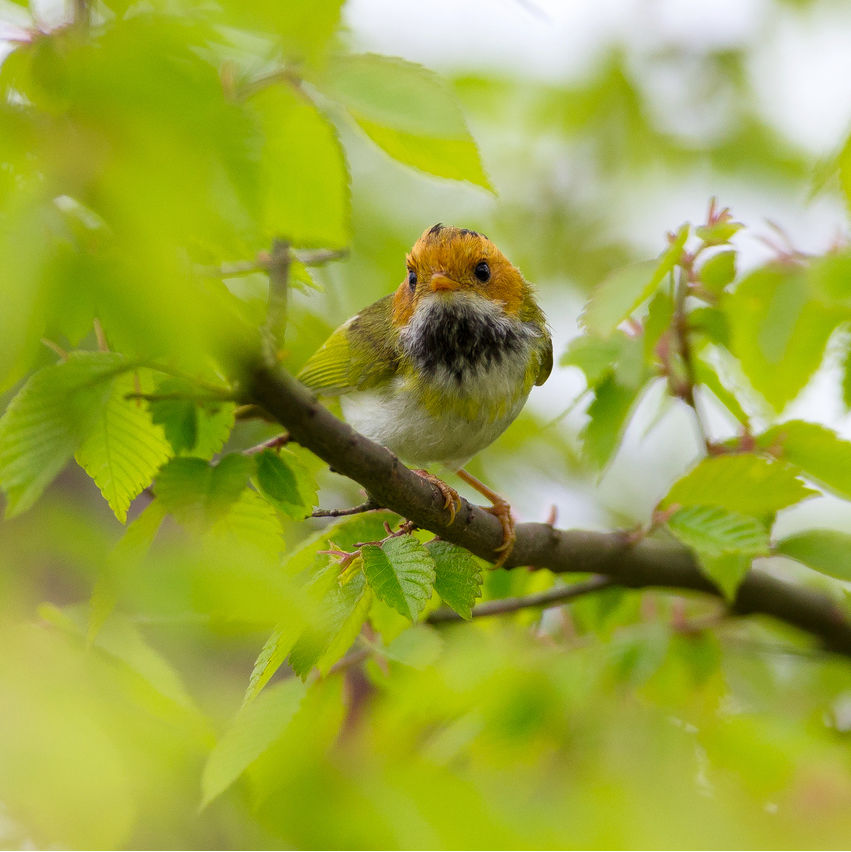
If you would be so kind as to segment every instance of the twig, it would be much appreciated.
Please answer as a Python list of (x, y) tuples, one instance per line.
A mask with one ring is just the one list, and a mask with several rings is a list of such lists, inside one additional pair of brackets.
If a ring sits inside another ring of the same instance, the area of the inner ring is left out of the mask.
[(290, 438), (289, 434), (284, 432), (254, 446), (247, 448), (242, 451), (242, 455), (251, 455), (260, 453), (268, 449), (277, 449), (284, 446), (289, 442)]
[(267, 268), (269, 279), (269, 287), (266, 322), (264, 332), (267, 349), (267, 360), (278, 361), (278, 354), (285, 338), (287, 315), (288, 281), (291, 262), (290, 244), (281, 239), (275, 239), (269, 259)]
[[(506, 614), (525, 609), (545, 607), (562, 604), (574, 599), (616, 585), (612, 578), (599, 576), (585, 582), (563, 587), (555, 588), (533, 595), (488, 601), (472, 609), (471, 617), (475, 618)], [(429, 624), (438, 624), (465, 621), (462, 617), (451, 609), (440, 609), (430, 614), (425, 620)]]
[(353, 507), (336, 509), (324, 509), (318, 508), (313, 511), (310, 517), (319, 518), (324, 518), (326, 517), (333, 518), (353, 515), (384, 508), (371, 498), (363, 503)]
[(99, 351), (104, 352), (108, 352), (109, 348), (106, 336), (100, 320), (96, 317), (93, 320), (93, 326)]
[(153, 402), (174, 400), (189, 401), (200, 405), (212, 403), (229, 402), (234, 402), (238, 400), (231, 392), (223, 392), (220, 394), (196, 394), (176, 392), (160, 393), (146, 393), (132, 392), (124, 395), (124, 399), (139, 399)]
[[(225, 263), (218, 266), (197, 266), (193, 268), (196, 274), (206, 277), (220, 278), (237, 277), (251, 274), (269, 272), (271, 257), (268, 252), (263, 252), (254, 260)], [(345, 258), (348, 254), (348, 250), (344, 249), (334, 250), (300, 251), (290, 250), (291, 259), (305, 266), (320, 266), (333, 261)]]

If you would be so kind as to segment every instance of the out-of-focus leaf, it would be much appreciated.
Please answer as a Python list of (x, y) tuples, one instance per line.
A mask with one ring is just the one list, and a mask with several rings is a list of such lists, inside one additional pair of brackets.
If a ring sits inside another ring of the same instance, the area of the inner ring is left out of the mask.
[(7, 497), (6, 516), (11, 517), (28, 509), (63, 467), (89, 432), (111, 391), (111, 382), (120, 373), (131, 367), (120, 355), (109, 353), (73, 353), (67, 361), (43, 369), (33, 375), (11, 402), (0, 421), (0, 482)]
[(309, 473), (293, 454), (285, 450), (278, 452), (268, 449), (256, 456), (257, 469), (256, 474), (257, 485), (264, 496), (279, 509), (298, 521), (309, 515), (316, 499), (316, 485)]
[(713, 293), (719, 293), (734, 280), (736, 272), (736, 251), (729, 250), (717, 253), (703, 263), (699, 271), (700, 281), (704, 288)]
[(722, 221), (709, 226), (700, 226), (695, 229), (696, 236), (704, 242), (711, 245), (719, 245), (727, 242), (740, 230), (745, 226), (741, 223), (732, 221)]
[(702, 571), (716, 583), (728, 601), (734, 600), (738, 589), (749, 569), (753, 559), (753, 554), (734, 552), (724, 552), (718, 553), (698, 552), (698, 559)]
[(243, 701), (243, 705), (255, 699), (286, 659), (299, 635), (303, 627), (301, 619), (295, 618), (286, 623), (279, 624), (273, 631), (268, 638), (255, 661)]
[(431, 596), (435, 580), (435, 563), (428, 551), (411, 534), (388, 539), (381, 547), (366, 545), (361, 550), (366, 578), (376, 595), (412, 621), (416, 619)]
[(846, 499), (851, 499), (851, 442), (842, 439), (832, 430), (818, 424), (799, 420), (793, 420), (777, 424), (757, 438), (758, 446), (801, 468), (804, 474), (826, 490)]
[(572, 340), (561, 357), (560, 366), (571, 366), (579, 368), (585, 375), (588, 387), (595, 387), (608, 375), (613, 372), (622, 353), (622, 349), (620, 336), (614, 335), (610, 338), (598, 338), (586, 335), (582, 335)]
[(342, 150), (334, 129), (310, 101), (283, 86), (266, 87), (253, 96), (250, 102), (264, 131), (264, 142), (261, 155), (263, 194), (263, 223), (269, 238), (282, 236), (297, 245), (314, 245), (330, 247), (344, 247), (349, 241), (349, 207), (348, 174)]
[(678, 263), (690, 230), (689, 225), (683, 225), (672, 243), (659, 259), (635, 264), (614, 271), (594, 289), (582, 315), (581, 320), (584, 326), (590, 333), (606, 337), (644, 301), (651, 295)]
[[(313, 599), (316, 604), (311, 620), (291, 650), (289, 657), (290, 665), (298, 676), (304, 679), (314, 666), (320, 666), (323, 673), (327, 673), (333, 665), (346, 651), (357, 636), (368, 614), (371, 601), (371, 593), (356, 559), (344, 583), (339, 575), (339, 567), (335, 564), (328, 566), (315, 584)], [(317, 594), (324, 591), (324, 595), (320, 599)]]
[(483, 169), (477, 147), (468, 130), (461, 110), (450, 89), (439, 76), (419, 65), (397, 58), (370, 54), (339, 56), (330, 63), (320, 84), (324, 91), (345, 105), (353, 117), (370, 138), (395, 159), (441, 177), (464, 179), (488, 189), (491, 185)]
[(724, 295), (722, 307), (730, 323), (733, 354), (738, 357), (743, 371), (753, 386), (777, 411), (798, 395), (822, 361), (825, 346), (840, 317), (837, 313), (812, 299), (805, 270), (797, 266), (775, 264), (755, 271), (740, 282), (733, 293)]
[(724, 312), (714, 307), (702, 307), (691, 311), (689, 315), (690, 326), (693, 331), (706, 336), (709, 340), (729, 349), (730, 341), (729, 323)]
[(696, 383), (703, 386), (713, 394), (717, 399), (740, 424), (748, 424), (748, 417), (747, 413), (733, 393), (729, 391), (719, 377), (715, 369), (709, 363), (697, 356), (693, 361), (693, 366)]
[(115, 607), (120, 579), (136, 569), (151, 546), (166, 515), (165, 509), (159, 500), (154, 500), (127, 526), (122, 536), (107, 557), (106, 565), (98, 577), (91, 595), (87, 640), (92, 643), (104, 623)]
[(767, 555), (769, 551), (768, 533), (764, 525), (755, 518), (731, 512), (717, 506), (690, 506), (677, 511), (667, 520), (667, 525), (673, 534), (686, 545), (701, 553), (716, 554), (727, 552), (749, 553), (755, 555)]
[(851, 306), (851, 253), (845, 251), (814, 258), (808, 268), (808, 279), (815, 297), (828, 304), (843, 308), (847, 311)]
[(432, 664), (439, 656), (443, 646), (442, 640), (437, 630), (425, 625), (418, 625), (404, 631), (382, 650), (382, 655), (392, 660), (417, 669), (422, 669)]
[(155, 482), (155, 492), (165, 507), (184, 523), (195, 524), (210, 523), (222, 517), (236, 501), (247, 485), (249, 476), (253, 470), (253, 459), (236, 453), (232, 453), (223, 457), (215, 466), (202, 459), (186, 457), (172, 459), (160, 472)]
[(614, 377), (608, 377), (596, 388), (594, 398), (588, 409), (589, 420), (582, 432), (584, 456), (598, 469), (603, 469), (612, 458), (618, 447), (627, 424), (629, 414), (639, 393), (637, 389), (625, 387), (618, 383)]
[(650, 302), (644, 324), (642, 340), (643, 344), (643, 356), (646, 363), (652, 363), (656, 360), (655, 355), (655, 350), (664, 333), (670, 328), (673, 319), (674, 309), (673, 299), (668, 291), (658, 289)]
[(210, 754), (203, 770), (201, 781), (202, 808), (227, 789), (244, 771), (255, 760), (279, 737), (298, 709), (306, 690), (305, 686), (298, 678), (293, 678), (268, 688), (253, 701), (243, 706)]
[(434, 562), (435, 575), (434, 588), (444, 602), (465, 619), (470, 619), (473, 605), (481, 595), (482, 576), (480, 566), (475, 557), (467, 550), (449, 542), (435, 539), (425, 545)]
[(777, 553), (787, 556), (823, 574), (845, 581), (851, 581), (851, 535), (833, 529), (812, 529), (789, 536), (777, 542), (775, 549)]
[(171, 447), (160, 426), (152, 422), (149, 410), (141, 400), (128, 399), (127, 395), (134, 391), (133, 376), (123, 375), (113, 380), (110, 395), (100, 410), (95, 413), (85, 438), (75, 455), (77, 461), (95, 482), (120, 522), (125, 523), (129, 504), (149, 485), (155, 473), (171, 457)]
[(751, 453), (706, 457), (674, 484), (660, 504), (662, 508), (677, 506), (719, 506), (730, 512), (758, 517), (765, 516), (817, 494), (800, 481), (795, 468), (782, 462), (769, 460)]
[(223, 4), (228, 24), (253, 27), (264, 33), (272, 33), (282, 44), (288, 63), (315, 62), (321, 58), (339, 23), (342, 0), (318, 0), (308, 3), (297, 0), (256, 0), (250, 3), (242, 3), (237, 0), (226, 0)]
[(847, 410), (851, 410), (851, 338), (846, 344), (846, 350), (843, 362), (842, 370), (843, 370), (841, 387), (843, 402)]
[[(154, 396), (174, 396), (179, 398), (157, 399), (148, 402), (153, 422), (162, 426), (165, 435), (176, 454), (191, 455), (207, 460), (220, 451), (230, 434), (234, 422), (235, 404), (227, 401), (197, 402), (194, 397), (200, 392), (193, 384), (180, 378), (166, 377), (155, 385)], [(185, 398), (178, 397), (185, 393)]]

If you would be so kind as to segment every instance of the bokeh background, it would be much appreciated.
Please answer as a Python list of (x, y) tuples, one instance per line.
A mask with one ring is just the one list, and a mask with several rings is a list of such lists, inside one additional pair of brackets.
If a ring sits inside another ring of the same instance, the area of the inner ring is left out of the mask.
[[(423, 627), (392, 637), (366, 662), (300, 688), (283, 672), (264, 711), (292, 719), (224, 793), (201, 808), (204, 765), (240, 707), (248, 676), (274, 621), (259, 592), (222, 564), (211, 580), (194, 551), (170, 540), (134, 564), (115, 621), (86, 643), (89, 601), (123, 531), (83, 472), (71, 465), (33, 509), (0, 525), (0, 844), (10, 847), (300, 848), (836, 847), (851, 837), (851, 669), (774, 624), (725, 620), (718, 603), (661, 593), (614, 590), (544, 614), (527, 613), (439, 630)], [(390, 159), (333, 103), (327, 104), (350, 169), (351, 227), (348, 258), (314, 273), (323, 291), (293, 290), (286, 363), (296, 370), (332, 328), (403, 280), (405, 253), (423, 229), (438, 221), (482, 229), (537, 284), (559, 354), (579, 331), (578, 318), (588, 293), (615, 267), (660, 254), (668, 231), (702, 221), (713, 196), (748, 227), (733, 239), (745, 267), (761, 263), (788, 239), (796, 249), (819, 254), (847, 236), (847, 215), (834, 167), (851, 125), (851, 8), (834, 0), (717, 0), (711, 3), (640, 0), (428, 0), (348, 0), (334, 38), (337, 49), (401, 56), (439, 71), (459, 100), (495, 191), (430, 176)], [(510, 499), (520, 520), (543, 520), (555, 505), (560, 526), (604, 529), (646, 523), (659, 498), (700, 452), (689, 412), (658, 389), (647, 394), (614, 459), (601, 474), (581, 456), (584, 381), (578, 369), (558, 366), (511, 429), (470, 467)], [(148, 169), (192, 170), (163, 146), (123, 177), (134, 192), (135, 232), (155, 244), (163, 229), (180, 226), (180, 195), (149, 205)], [(822, 370), (792, 410), (851, 434), (837, 386), (837, 354), (831, 349)], [(789, 512), (782, 522), (790, 530), (812, 521), (847, 529), (851, 516), (845, 504), (824, 496)], [(488, 597), (534, 592), (553, 583), (547, 572), (495, 571), (485, 581)], [(359, 489), (305, 458), (320, 479), (322, 506), (349, 505), (362, 499)], [(267, 279), (259, 274), (231, 282), (232, 289), (261, 317)], [(1, 37), (14, 39), (30, 18), (25, 4), (0, 0)], [(48, 32), (72, 13), (60, 3), (34, 3), (39, 23)], [(149, 5), (164, 14), (203, 20), (205, 5), (162, 2)], [(261, 246), (235, 239), (211, 259), (241, 261)], [(9, 304), (25, 305), (19, 267), (5, 263)], [(730, 437), (736, 427), (706, 399), (713, 438)], [(285, 523), (290, 552), (323, 523)], [(236, 449), (272, 434), (251, 426), (233, 439)], [(187, 106), (162, 94), (169, 123)], [(226, 132), (190, 115), (193, 132)], [(166, 287), (129, 274), (128, 288)], [(789, 562), (766, 567), (792, 578)], [(50, 362), (48, 349), (31, 362)]]

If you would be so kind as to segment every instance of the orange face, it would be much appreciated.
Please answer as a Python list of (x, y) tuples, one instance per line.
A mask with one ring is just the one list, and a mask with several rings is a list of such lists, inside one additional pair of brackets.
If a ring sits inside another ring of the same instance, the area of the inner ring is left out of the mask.
[(501, 304), (507, 315), (516, 316), (522, 304), (526, 288), (522, 275), (487, 237), (474, 231), (438, 225), (425, 231), (413, 247), (407, 258), (407, 276), (393, 296), (393, 322), (399, 327), (408, 323), (420, 298), (440, 293), (472, 292)]

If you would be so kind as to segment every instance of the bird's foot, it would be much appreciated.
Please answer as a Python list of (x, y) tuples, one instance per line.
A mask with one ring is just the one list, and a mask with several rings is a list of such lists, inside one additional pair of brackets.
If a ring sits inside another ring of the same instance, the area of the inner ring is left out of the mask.
[(498, 518), (502, 526), (503, 532), (503, 540), (501, 545), (494, 550), (500, 554), (493, 564), (495, 568), (501, 567), (511, 553), (516, 540), (515, 525), (509, 504), (506, 500), (464, 469), (457, 470), (457, 475), (484, 496), (491, 501), (492, 505), (484, 508)]
[(515, 527), (515, 523), (511, 513), (510, 505), (505, 500), (499, 499), (494, 501), (492, 506), (486, 507), (486, 510), (496, 516), (502, 525), (503, 533), (503, 543), (495, 550), (500, 554), (494, 563), (494, 568), (498, 568), (503, 565), (512, 551), (516, 540)]
[(461, 499), (457, 492), (436, 476), (423, 469), (415, 469), (414, 472), (435, 486), (440, 492), (444, 499), (444, 508), (450, 511), (450, 517), (449, 524), (453, 523), (457, 513), (461, 506)]

